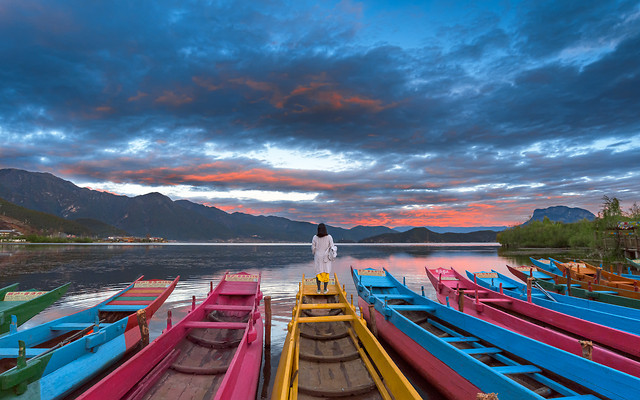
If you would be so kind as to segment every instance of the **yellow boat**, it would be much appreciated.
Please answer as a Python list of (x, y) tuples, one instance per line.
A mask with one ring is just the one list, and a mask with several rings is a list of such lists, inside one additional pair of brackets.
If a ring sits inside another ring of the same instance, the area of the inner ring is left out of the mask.
[(355, 396), (359, 399), (417, 399), (421, 398), (366, 326), (364, 319), (358, 316), (353, 305), (353, 299), (348, 303), (345, 291), (335, 275), (329, 282), (328, 294), (318, 294), (314, 278), (301, 280), (293, 312), (293, 317), (289, 325), (272, 392), (271, 399), (312, 399)]

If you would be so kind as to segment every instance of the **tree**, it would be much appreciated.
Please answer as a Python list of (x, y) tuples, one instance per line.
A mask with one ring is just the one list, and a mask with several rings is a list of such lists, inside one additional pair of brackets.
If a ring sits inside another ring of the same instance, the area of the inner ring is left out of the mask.
[(636, 219), (640, 219), (640, 206), (636, 203), (634, 201), (634, 203), (630, 209), (629, 210), (628, 216), (633, 219), (638, 220)]
[(616, 197), (609, 198), (606, 194), (603, 198), (603, 208), (601, 212), (601, 218), (605, 219), (611, 217), (618, 217), (622, 216), (622, 210), (621, 210), (619, 201)]

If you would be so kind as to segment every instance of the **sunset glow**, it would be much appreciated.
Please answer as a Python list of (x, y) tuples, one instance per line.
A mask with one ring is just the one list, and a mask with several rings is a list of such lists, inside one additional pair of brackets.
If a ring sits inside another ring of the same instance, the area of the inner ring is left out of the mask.
[(182, 3), (160, 0), (152, 6), (135, 2), (125, 7), (113, 2), (10, 0), (0, 4), (0, 167), (51, 173), (82, 187), (131, 197), (158, 191), (174, 200), (185, 199), (229, 212), (279, 216), (298, 221), (321, 222), (348, 228), (358, 225), (467, 227), (508, 226), (525, 222), (536, 209), (559, 205), (584, 208), (598, 214), (604, 196), (617, 197), (624, 211), (640, 200), (640, 72), (640, 4), (629, 1), (591, 2), (407, 1), (250, 2)]

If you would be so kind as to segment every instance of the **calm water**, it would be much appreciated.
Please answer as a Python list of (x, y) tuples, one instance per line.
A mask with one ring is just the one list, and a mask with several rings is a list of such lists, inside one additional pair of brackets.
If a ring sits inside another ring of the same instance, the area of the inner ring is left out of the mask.
[[(265, 245), (240, 244), (165, 244), (161, 245), (0, 245), (0, 288), (18, 281), (22, 290), (30, 288), (50, 289), (66, 282), (72, 283), (66, 296), (22, 326), (22, 329), (92, 306), (119, 291), (142, 274), (147, 278), (172, 278), (180, 274), (180, 281), (172, 294), (150, 322), (151, 339), (157, 337), (166, 326), (167, 311), (172, 310), (174, 324), (185, 315), (195, 294), (198, 301), (206, 296), (211, 280), (215, 286), (226, 271), (237, 272), (262, 273), (261, 288), (265, 296), (272, 296), (272, 346), (270, 356), (263, 365), (263, 387), (259, 388), (259, 393), (270, 393), (296, 294), (302, 275), (314, 275), (310, 244)], [(357, 296), (350, 274), (350, 268), (385, 267), (400, 280), (405, 276), (408, 287), (419, 292), (424, 285), (426, 295), (435, 300), (435, 295), (423, 268), (453, 267), (461, 271), (467, 270), (476, 271), (494, 269), (507, 273), (506, 265), (528, 264), (528, 257), (516, 259), (499, 256), (496, 246), (444, 245), (379, 245), (339, 244), (338, 258), (334, 264), (334, 271), (341, 283), (345, 284), (348, 293)], [(427, 383), (412, 375), (411, 367), (400, 362), (400, 366), (414, 383), (424, 397), (431, 400), (442, 399)]]

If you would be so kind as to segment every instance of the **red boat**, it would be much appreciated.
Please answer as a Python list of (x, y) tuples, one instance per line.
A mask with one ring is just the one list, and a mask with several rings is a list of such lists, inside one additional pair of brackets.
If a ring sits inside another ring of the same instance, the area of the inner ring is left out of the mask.
[(260, 287), (260, 276), (245, 273), (233, 274), (227, 273), (202, 304), (191, 310), (185, 318), (166, 331), (145, 348), (82, 395), (78, 399), (125, 399), (129, 400), (140, 399), (255, 399), (262, 360), (263, 338), (263, 322), (258, 307), (262, 298)]
[[(624, 346), (624, 341), (634, 347), (640, 338), (636, 335), (610, 328), (554, 311), (481, 287), (452, 269), (437, 268), (425, 270), (436, 291), (438, 299), (441, 303), (448, 303), (452, 307), (465, 313), (539, 341), (583, 357), (590, 352), (593, 361), (635, 376), (640, 377), (640, 364), (636, 355)], [(592, 346), (585, 342), (592, 341)]]

